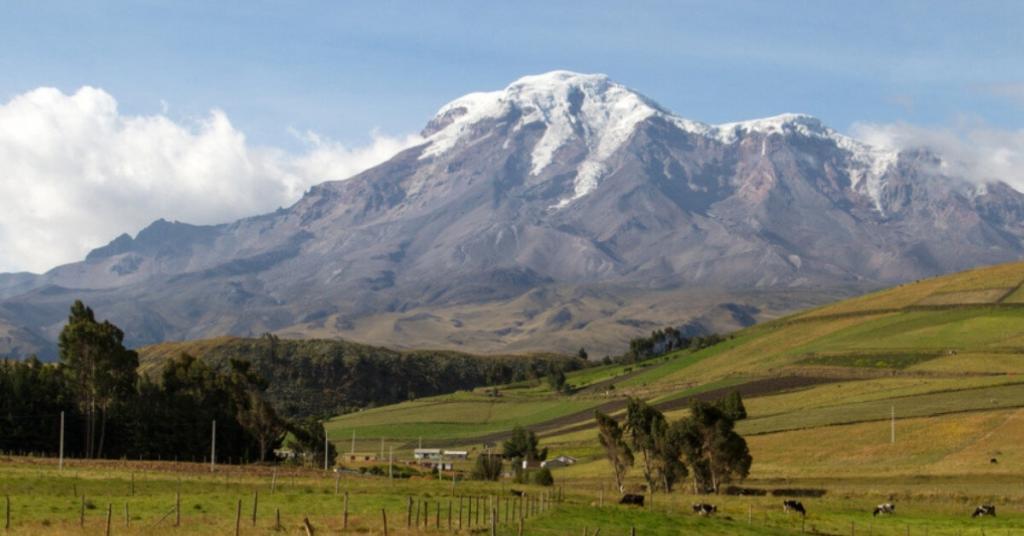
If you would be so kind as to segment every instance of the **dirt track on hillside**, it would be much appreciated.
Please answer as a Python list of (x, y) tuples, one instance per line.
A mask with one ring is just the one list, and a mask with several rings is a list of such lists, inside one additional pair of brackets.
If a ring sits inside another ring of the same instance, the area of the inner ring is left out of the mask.
[[(687, 408), (691, 399), (710, 401), (717, 400), (734, 391), (738, 391), (745, 399), (826, 383), (842, 381), (847, 378), (835, 377), (812, 377), (795, 375), (760, 379), (737, 385), (710, 390), (690, 396), (655, 404), (655, 407), (664, 412)], [(615, 399), (593, 408), (576, 412), (528, 427), (541, 436), (574, 432), (587, 429), (593, 426), (592, 421), (595, 410), (610, 414), (625, 409), (627, 403), (626, 399)], [(487, 443), (494, 444), (508, 437), (509, 432), (497, 432), (460, 441), (466, 443)]]

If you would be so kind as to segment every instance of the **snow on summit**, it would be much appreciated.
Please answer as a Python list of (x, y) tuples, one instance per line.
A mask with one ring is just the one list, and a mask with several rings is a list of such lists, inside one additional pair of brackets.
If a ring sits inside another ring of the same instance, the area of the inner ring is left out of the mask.
[(431, 145), (423, 152), (423, 157), (437, 156), (452, 148), (469, 132), (472, 125), (484, 119), (500, 119), (516, 108), (521, 114), (514, 129), (538, 122), (545, 125), (545, 131), (531, 151), (531, 175), (539, 175), (551, 164), (557, 151), (572, 139), (582, 140), (587, 149), (587, 157), (578, 165), (573, 196), (562, 201), (560, 207), (592, 191), (606, 170), (603, 162), (625, 143), (640, 122), (655, 114), (664, 112), (648, 99), (600, 74), (582, 74), (565, 71), (554, 71), (548, 73), (520, 78), (501, 91), (469, 94), (449, 103), (438, 112), (438, 117), (455, 116), (453, 121), (429, 138)]
[(627, 142), (639, 124), (653, 116), (658, 116), (685, 132), (708, 137), (729, 145), (746, 135), (795, 135), (828, 139), (853, 154), (856, 169), (848, 170), (857, 188), (878, 202), (880, 177), (894, 160), (894, 153), (875, 148), (836, 132), (811, 115), (789, 113), (761, 119), (712, 125), (676, 116), (641, 94), (611, 80), (604, 74), (584, 74), (561, 70), (520, 78), (500, 91), (469, 93), (441, 107), (432, 123), (439, 126), (427, 135), (428, 144), (419, 158), (427, 158), (442, 155), (473, 135), (484, 136), (488, 133), (474, 130), (474, 126), (484, 120), (502, 120), (514, 112), (519, 113), (512, 131), (538, 123), (544, 124), (544, 133), (531, 150), (530, 175), (539, 176), (554, 162), (557, 151), (571, 141), (581, 141), (586, 149), (586, 157), (577, 165), (573, 193), (560, 201), (552, 208), (561, 208), (593, 191), (608, 172), (606, 161)]

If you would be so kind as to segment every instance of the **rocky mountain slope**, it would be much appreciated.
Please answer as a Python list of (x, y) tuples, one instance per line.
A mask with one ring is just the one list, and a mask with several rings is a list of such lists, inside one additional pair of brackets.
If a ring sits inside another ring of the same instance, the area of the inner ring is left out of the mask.
[(1022, 257), (1024, 196), (1001, 182), (979, 185), (945, 174), (941, 156), (923, 150), (898, 153), (872, 147), (835, 132), (811, 116), (791, 114), (732, 124), (709, 125), (680, 118), (643, 96), (604, 77), (559, 71), (520, 79), (501, 91), (469, 94), (444, 106), (423, 130), (424, 143), (352, 178), (318, 184), (287, 209), (222, 225), (202, 226), (159, 220), (133, 238), (125, 234), (79, 261), (40, 275), (0, 274), (0, 326), (9, 325), (10, 341), (0, 338), (0, 353), (29, 347), (25, 339), (53, 340), (73, 299), (82, 298), (124, 328), (134, 344), (232, 334), (340, 335), (350, 339), (401, 346), (449, 346), (481, 351), (544, 349), (565, 350), (591, 343), (598, 352), (615, 351), (628, 337), (661, 325), (703, 318), (701, 326), (722, 329), (864, 289)]

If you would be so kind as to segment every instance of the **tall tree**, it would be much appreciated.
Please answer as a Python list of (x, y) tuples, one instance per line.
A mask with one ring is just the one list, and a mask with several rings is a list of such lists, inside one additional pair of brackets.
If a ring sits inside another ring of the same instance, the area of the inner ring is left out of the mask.
[(60, 360), (72, 385), (80, 411), (85, 415), (84, 452), (86, 457), (102, 457), (108, 411), (114, 403), (128, 398), (133, 395), (137, 377), (138, 355), (123, 346), (124, 333), (109, 321), (97, 322), (93, 311), (80, 301), (76, 301), (71, 308), (69, 318), (59, 337)]
[(317, 466), (323, 463), (325, 442), (328, 449), (327, 453), (328, 463), (331, 467), (336, 463), (337, 451), (334, 443), (325, 441), (326, 431), (323, 421), (314, 417), (310, 417), (297, 422), (289, 426), (292, 437), (288, 442), (288, 446), (294, 453), (296, 457), (308, 465)]
[(624, 431), (628, 434), (629, 444), (632, 450), (641, 454), (644, 468), (644, 477), (650, 489), (655, 489), (657, 482), (654, 465), (656, 456), (656, 435), (659, 430), (664, 430), (665, 417), (662, 413), (639, 398), (630, 398), (628, 403)]
[(233, 359), (230, 362), (231, 372), (230, 377), (237, 410), (236, 418), (239, 424), (257, 441), (259, 462), (263, 462), (274, 446), (279, 445), (284, 438), (286, 431), (285, 423), (278, 416), (271, 404), (267, 401), (264, 393), (268, 386), (267, 382), (254, 373), (251, 368), (251, 362)]
[(671, 428), (666, 420), (655, 421), (652, 431), (654, 439), (654, 444), (652, 469), (659, 488), (666, 492), (671, 492), (675, 483), (688, 475), (687, 467), (681, 460), (682, 453), (679, 445), (673, 441), (669, 432)]
[(513, 459), (517, 458), (529, 461), (542, 461), (546, 459), (547, 453), (547, 448), (539, 449), (539, 440), (534, 432), (523, 428), (517, 425), (513, 430), (510, 438), (503, 443), (503, 457), (507, 459)]
[(632, 450), (641, 454), (643, 459), (645, 480), (651, 490), (660, 489), (664, 491), (671, 491), (673, 484), (678, 478), (687, 474), (686, 466), (680, 461), (681, 452), (678, 447), (668, 436), (669, 424), (662, 413), (638, 398), (630, 398), (627, 408), (627, 414), (624, 429), (628, 436)]
[(690, 409), (692, 415), (673, 424), (670, 433), (671, 440), (678, 445), (692, 470), (694, 493), (717, 492), (721, 486), (735, 478), (743, 479), (748, 475), (752, 459), (745, 440), (734, 431), (734, 421), (714, 404), (704, 402), (692, 401)]
[(734, 390), (728, 395), (720, 400), (715, 405), (734, 421), (738, 421), (747, 418), (747, 412), (741, 396), (738, 391)]
[(617, 421), (606, 414), (595, 410), (595, 416), (598, 426), (599, 440), (613, 469), (617, 486), (621, 494), (624, 492), (624, 482), (626, 473), (634, 463), (634, 456), (623, 436), (623, 432)]

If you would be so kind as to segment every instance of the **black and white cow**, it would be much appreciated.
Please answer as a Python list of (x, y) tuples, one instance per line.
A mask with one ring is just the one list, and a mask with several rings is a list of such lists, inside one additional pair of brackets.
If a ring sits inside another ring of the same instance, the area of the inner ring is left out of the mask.
[(510, 493), (515, 496), (520, 497), (524, 496), (524, 492), (520, 490), (514, 489), (510, 489)]
[(697, 503), (692, 505), (693, 512), (700, 515), (704, 516), (708, 516), (713, 514), (717, 512), (717, 507), (714, 505), (706, 503)]
[(996, 517), (996, 509), (994, 505), (981, 505), (976, 508), (971, 517), (973, 518), (987, 516)]
[(806, 511), (804, 507), (800, 501), (792, 500), (785, 500), (783, 504), (785, 513), (789, 513), (791, 511), (797, 512), (804, 516), (806, 515)]
[(891, 503), (886, 503), (880, 504), (876, 506), (873, 512), (873, 516), (894, 514), (895, 510), (895, 504)]
[(644, 507), (645, 495), (630, 494), (626, 494), (622, 496), (618, 504), (633, 505)]

